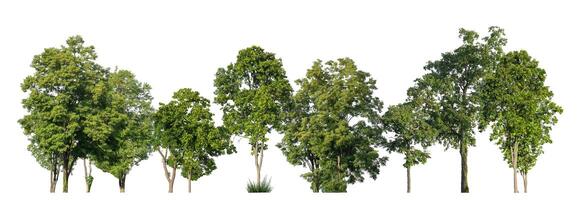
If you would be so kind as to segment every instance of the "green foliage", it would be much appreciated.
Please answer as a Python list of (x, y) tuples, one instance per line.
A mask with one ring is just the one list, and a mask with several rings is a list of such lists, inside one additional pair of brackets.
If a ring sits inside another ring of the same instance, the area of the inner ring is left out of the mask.
[(492, 128), (490, 139), (498, 144), (508, 164), (513, 167), (512, 149), (518, 148), (517, 154), (518, 158), (517, 163), (520, 171), (526, 174), (536, 163), (537, 157), (543, 153), (542, 145), (552, 142), (549, 133), (552, 127), (557, 121), (556, 115), (562, 113), (563, 109), (552, 101), (553, 93), (544, 83), (546, 78), (546, 71), (538, 67), (538, 62), (529, 56), (526, 51), (522, 50), (508, 53), (499, 60), (499, 65), (487, 77), (482, 86), (482, 122), (483, 128), (490, 124)]
[(131, 72), (126, 70), (117, 70), (109, 75), (108, 81), (106, 87), (102, 89), (106, 99), (105, 106), (103, 110), (92, 116), (87, 121), (87, 125), (85, 132), (100, 142), (98, 146), (92, 153), (90, 157), (95, 161), (95, 165), (102, 170), (111, 174), (120, 179), (126, 177), (132, 167), (147, 158), (152, 149), (150, 144), (153, 130), (152, 123), (152, 119), (153, 109), (151, 105), (152, 97), (149, 92), (151, 88), (148, 84), (139, 82)]
[(436, 129), (431, 124), (431, 118), (430, 116), (419, 102), (409, 100), (409, 101), (401, 104), (390, 106), (382, 118), (384, 118), (385, 130), (394, 134), (392, 138), (386, 144), (387, 150), (390, 152), (397, 152), (403, 154), (405, 157), (405, 163), (402, 165), (406, 168), (409, 168), (415, 165), (425, 163), (428, 158), (430, 158), (430, 154), (426, 150), (426, 148), (432, 145), (437, 135)]
[(155, 116), (156, 123), (155, 142), (156, 140), (155, 148), (159, 149), (162, 148), (167, 150), (171, 154), (167, 155), (162, 155), (168, 157), (166, 161), (169, 166), (176, 166), (182, 168), (182, 175), (192, 180), (196, 180), (202, 176), (210, 174), (216, 167), (215, 163), (212, 157), (227, 153), (233, 153), (235, 150), (230, 139), (230, 134), (223, 128), (216, 128), (212, 119), (213, 115), (210, 111), (210, 101), (202, 97), (199, 93), (188, 88), (183, 88), (174, 93), (173, 100), (166, 104), (161, 104)]
[(266, 52), (261, 47), (253, 46), (239, 51), (236, 62), (227, 66), (226, 68), (218, 68), (214, 82), (215, 90), (215, 102), (222, 106), (224, 127), (232, 133), (242, 136), (248, 139), (251, 146), (252, 153), (255, 157), (255, 162), (257, 170), (257, 184), (260, 180), (260, 170), (262, 165), (263, 153), (267, 147), (266, 143), (268, 139), (265, 135), (275, 129), (279, 129), (289, 109), (292, 88), (288, 81), (280, 59), (277, 59), (273, 53)]
[(252, 193), (270, 193), (272, 190), (273, 189), (271, 185), (271, 179), (266, 179), (268, 178), (264, 177), (263, 181), (259, 183), (249, 180), (246, 187), (247, 192)]
[(496, 27), (490, 27), (488, 36), (479, 41), (479, 35), (473, 31), (460, 29), (460, 34), (463, 44), (451, 52), (443, 53), (441, 59), (429, 63), (423, 68), (429, 72), (421, 78), (416, 80), (418, 89), (425, 91), (427, 102), (433, 102), (428, 107), (434, 109), (429, 113), (433, 119), (432, 124), (438, 132), (437, 140), (447, 148), (453, 148), (458, 149), (461, 156), (461, 192), (468, 192), (468, 169), (467, 165), (468, 147), (476, 144), (474, 129), (480, 122), (478, 115), (480, 104), (479, 92), (480, 83), (489, 71), (496, 66), (497, 60), (502, 54), (502, 48), (506, 43), (503, 29)]
[(463, 40), (463, 44), (452, 52), (443, 53), (440, 60), (430, 62), (423, 68), (430, 72), (417, 81), (425, 82), (425, 87), (429, 87), (434, 93), (428, 98), (433, 98), (438, 105), (439, 110), (435, 111), (437, 116), (436, 124), (439, 131), (439, 136), (440, 142), (448, 148), (460, 148), (462, 143), (466, 146), (475, 145), (474, 129), (477, 124), (477, 115), (479, 108), (478, 88), (482, 79), (485, 75), (495, 64), (494, 59), (498, 58), (502, 51), (502, 46), (506, 44), (506, 39), (502, 38), (504, 34), (501, 28), (491, 27), (489, 36), (483, 39), (484, 42), (478, 41), (478, 35), (476, 32), (463, 29), (460, 30), (460, 36)]
[(300, 88), (293, 98), (293, 109), (289, 114), (286, 125), (282, 131), (284, 135), (282, 142), (278, 146), (291, 164), (307, 167), (311, 171), (302, 175), (307, 181), (311, 182), (311, 189), (316, 192), (320, 190), (327, 192), (346, 192), (346, 184), (364, 181), (363, 173), (367, 173), (375, 180), (380, 166), (385, 164), (387, 157), (379, 157), (378, 151), (374, 147), (382, 141), (381, 134), (382, 128), (379, 113), (383, 106), (381, 101), (372, 94), (376, 88), (376, 81), (369, 76), (371, 74), (358, 70), (352, 59), (344, 58), (336, 61), (329, 61), (324, 64), (319, 60), (308, 70), (305, 78), (296, 81)]
[(73, 36), (66, 41), (66, 45), (59, 48), (46, 48), (41, 54), (34, 56), (31, 66), (35, 70), (34, 74), (26, 77), (21, 85), (23, 91), (28, 93), (28, 97), (22, 101), (23, 107), (29, 112), (19, 122), (24, 130), (24, 134), (30, 139), (29, 149), (42, 167), (52, 170), (62, 167), (64, 171), (64, 191), (67, 191), (67, 179), (77, 158), (85, 157), (93, 146), (94, 140), (101, 136), (95, 135), (87, 135), (84, 129), (89, 118), (97, 113), (102, 107), (103, 100), (100, 90), (106, 81), (104, 77), (108, 71), (94, 62), (97, 56), (93, 46), (84, 46), (84, 40), (79, 36)]

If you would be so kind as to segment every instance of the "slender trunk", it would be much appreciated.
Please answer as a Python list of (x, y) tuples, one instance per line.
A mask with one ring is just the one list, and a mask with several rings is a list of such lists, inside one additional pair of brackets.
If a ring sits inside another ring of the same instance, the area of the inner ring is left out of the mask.
[(311, 171), (313, 175), (313, 179), (311, 184), (313, 192), (316, 193), (318, 193), (320, 189), (320, 178), (317, 172), (316, 172), (318, 169), (318, 164), (314, 161), (316, 160), (311, 159), (310, 164)]
[(55, 193), (60, 171), (60, 167), (57, 163), (57, 159), (56, 156), (53, 156), (53, 158), (52, 163), (53, 161), (50, 177), (50, 193)]
[(118, 178), (119, 182), (119, 187), (120, 193), (125, 193), (126, 179), (126, 174), (123, 174)]
[(256, 179), (257, 185), (260, 185), (261, 181), (261, 173), (262, 165), (264, 154), (264, 145), (262, 145), (257, 142), (255, 146), (254, 147), (254, 155), (256, 170)]
[(407, 184), (407, 193), (411, 193), (411, 178), (410, 167), (406, 167)]
[(517, 172), (517, 151), (518, 147), (516, 141), (511, 148), (511, 158), (513, 169), (513, 179), (514, 193), (519, 193), (518, 189)]
[(192, 170), (192, 166), (188, 174), (188, 193), (191, 193), (191, 182)]
[(527, 193), (527, 186), (528, 182), (527, 178), (528, 174), (525, 172), (526, 173), (521, 173), (523, 179), (524, 189), (524, 193)]
[(467, 144), (466, 146), (465, 142), (461, 141), (460, 144), (461, 165), (461, 193), (469, 193), (468, 178), (468, 167), (467, 163), (468, 149)]
[(67, 152), (64, 156), (63, 154), (63, 193), (68, 193), (68, 185), (69, 177), (71, 169), (70, 157), (68, 153)]
[(168, 183), (169, 191), (167, 192), (172, 193), (173, 191), (174, 179), (176, 171), (176, 162), (173, 167), (172, 174), (168, 171), (167, 162), (168, 152), (168, 148), (166, 149), (164, 155), (160, 149), (157, 150), (161, 156), (162, 160), (161, 160), (162, 162), (165, 175), (165, 177)]
[(91, 161), (89, 160), (88, 168), (87, 169), (86, 159), (83, 159), (83, 163), (85, 179), (86, 191), (88, 193), (90, 193), (91, 189), (92, 181), (91, 171), (92, 171), (91, 165)]
[(172, 167), (172, 172), (171, 177), (169, 181), (169, 191), (167, 192), (172, 193), (173, 193), (173, 188), (175, 179), (176, 171), (176, 162)]

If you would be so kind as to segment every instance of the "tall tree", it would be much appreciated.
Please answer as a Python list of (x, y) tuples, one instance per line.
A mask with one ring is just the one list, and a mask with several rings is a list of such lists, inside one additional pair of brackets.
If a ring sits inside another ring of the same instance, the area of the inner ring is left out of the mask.
[[(189, 185), (189, 192), (191, 191), (190, 184), (191, 180), (195, 180), (204, 175), (210, 174), (216, 167), (212, 157), (220, 155), (224, 153), (231, 153), (235, 151), (234, 147), (230, 139), (230, 134), (224, 128), (216, 128), (212, 119), (213, 114), (209, 111), (210, 105), (210, 101), (200, 96), (199, 93), (188, 88), (183, 88), (174, 93), (173, 100), (166, 104), (161, 104), (155, 116), (156, 130), (155, 137), (157, 144), (156, 148), (161, 156), (166, 178), (169, 184), (169, 192), (172, 193), (177, 168), (182, 168), (182, 175), (188, 179)], [(172, 172), (168, 172), (167, 165), (172, 167)]]
[(482, 122), (480, 128), (483, 129), (490, 124), (492, 128), (490, 139), (498, 144), (508, 164), (513, 170), (513, 191), (518, 194), (517, 173), (522, 173), (526, 192), (527, 173), (535, 164), (538, 156), (543, 153), (542, 148), (543, 144), (552, 142), (549, 135), (551, 128), (557, 121), (556, 115), (562, 112), (562, 108), (555, 104), (552, 100), (553, 92), (544, 84), (546, 77), (546, 71), (538, 66), (538, 61), (530, 57), (526, 51), (522, 50), (507, 53), (500, 61), (498, 66), (488, 75), (482, 86)]
[(259, 186), (261, 182), (261, 171), (263, 164), (264, 151), (268, 148), (266, 143), (268, 140), (267, 134), (281, 126), (283, 118), (287, 111), (292, 92), (292, 88), (288, 81), (280, 59), (277, 59), (273, 53), (267, 52), (263, 49), (257, 46), (253, 46), (239, 51), (236, 62), (227, 66), (226, 68), (218, 68), (214, 82), (215, 90), (215, 103), (222, 105), (224, 126), (233, 133), (247, 138), (251, 147), (251, 154), (253, 155), (256, 168), (256, 181)]
[(436, 61), (430, 62), (423, 68), (429, 72), (423, 79), (434, 92), (433, 96), (439, 105), (439, 110), (436, 111), (436, 127), (439, 132), (439, 141), (447, 148), (452, 148), (459, 149), (461, 160), (461, 192), (465, 193), (469, 192), (468, 179), (468, 146), (475, 145), (474, 128), (477, 126), (479, 105), (478, 90), (481, 81), (489, 69), (493, 68), (495, 64), (495, 58), (499, 57), (502, 53), (502, 46), (506, 44), (506, 40), (504, 36), (503, 30), (497, 27), (489, 27), (490, 34), (481, 41), (478, 40), (479, 35), (475, 32), (470, 30), (460, 29), (460, 38), (464, 41), (462, 45), (453, 51), (442, 54), (442, 58)]
[(105, 76), (108, 70), (95, 63), (97, 56), (93, 46), (84, 46), (84, 40), (79, 36), (74, 36), (67, 39), (66, 45), (59, 48), (47, 48), (41, 54), (34, 56), (31, 66), (35, 70), (34, 74), (25, 78), (21, 86), (23, 91), (28, 93), (28, 97), (22, 101), (23, 106), (28, 110), (28, 114), (19, 121), (30, 141), (29, 149), (41, 165), (51, 171), (51, 192), (55, 192), (55, 186), (59, 176), (59, 170), (62, 169), (63, 175), (63, 192), (68, 192), (68, 184), (69, 178), (77, 159), (86, 157), (86, 148), (90, 148), (90, 139), (84, 132), (86, 117), (98, 112), (101, 107), (103, 99), (100, 91), (105, 83)]
[(151, 105), (152, 97), (149, 92), (151, 88), (148, 84), (139, 82), (136, 78), (134, 74), (126, 70), (117, 70), (109, 75), (106, 91), (106, 105), (104, 109), (96, 115), (92, 116), (88, 121), (85, 132), (90, 135), (98, 135), (101, 131), (100, 135), (106, 135), (107, 137), (101, 139), (97, 148), (93, 152), (91, 156), (98, 168), (115, 176), (118, 180), (120, 192), (124, 192), (126, 184), (126, 177), (133, 166), (138, 165), (139, 162), (147, 158), (152, 149), (150, 144), (153, 130), (152, 123), (152, 119), (153, 109)]
[(300, 88), (293, 98), (294, 105), (283, 131), (284, 136), (282, 142), (277, 145), (286, 157), (290, 164), (308, 167), (309, 171), (302, 175), (311, 185), (312, 192), (346, 192), (347, 184), (364, 181), (363, 173), (367, 173), (375, 180), (380, 166), (385, 164), (387, 157), (380, 157), (375, 147), (381, 143), (382, 120), (379, 114), (383, 106), (381, 101), (372, 94), (376, 89), (376, 81), (372, 79), (369, 73), (358, 70), (352, 59), (343, 58), (336, 61), (329, 61), (324, 64), (318, 59), (308, 71), (305, 78), (295, 81)]
[(383, 117), (384, 121), (384, 126), (386, 131), (394, 134), (385, 145), (389, 152), (397, 152), (404, 155), (406, 162), (402, 165), (406, 168), (407, 184), (407, 193), (411, 193), (411, 167), (416, 165), (425, 163), (430, 155), (425, 149), (433, 144), (437, 136), (437, 132), (433, 125), (434, 118), (430, 115), (426, 105), (431, 105), (426, 100), (425, 96), (421, 96), (422, 92), (419, 91), (418, 87), (413, 87), (408, 90), (409, 97), (406, 102), (396, 105), (390, 106)]

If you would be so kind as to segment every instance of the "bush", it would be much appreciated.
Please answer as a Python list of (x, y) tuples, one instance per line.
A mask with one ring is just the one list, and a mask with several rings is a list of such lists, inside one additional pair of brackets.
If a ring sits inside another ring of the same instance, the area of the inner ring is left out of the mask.
[(268, 193), (272, 191), (271, 180), (270, 178), (264, 177), (264, 178), (260, 183), (260, 184), (253, 182), (249, 180), (249, 181), (246, 188), (249, 193)]

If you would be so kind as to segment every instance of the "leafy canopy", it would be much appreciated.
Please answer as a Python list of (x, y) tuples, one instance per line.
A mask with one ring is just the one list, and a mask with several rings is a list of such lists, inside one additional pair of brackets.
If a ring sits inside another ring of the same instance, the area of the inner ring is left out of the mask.
[(316, 192), (321, 189), (325, 192), (346, 192), (346, 184), (364, 180), (363, 174), (367, 173), (375, 180), (380, 166), (385, 164), (387, 157), (379, 157), (378, 151), (374, 147), (381, 140), (381, 120), (379, 113), (383, 107), (382, 102), (372, 94), (376, 88), (376, 81), (370, 77), (369, 73), (358, 70), (352, 59), (343, 58), (335, 61), (329, 61), (324, 64), (319, 60), (308, 70), (305, 78), (296, 81), (300, 88), (293, 98), (294, 106), (286, 126), (282, 131), (284, 135), (282, 143), (278, 144), (290, 164), (307, 166), (310, 171), (302, 175), (307, 181), (311, 182), (311, 189)]

